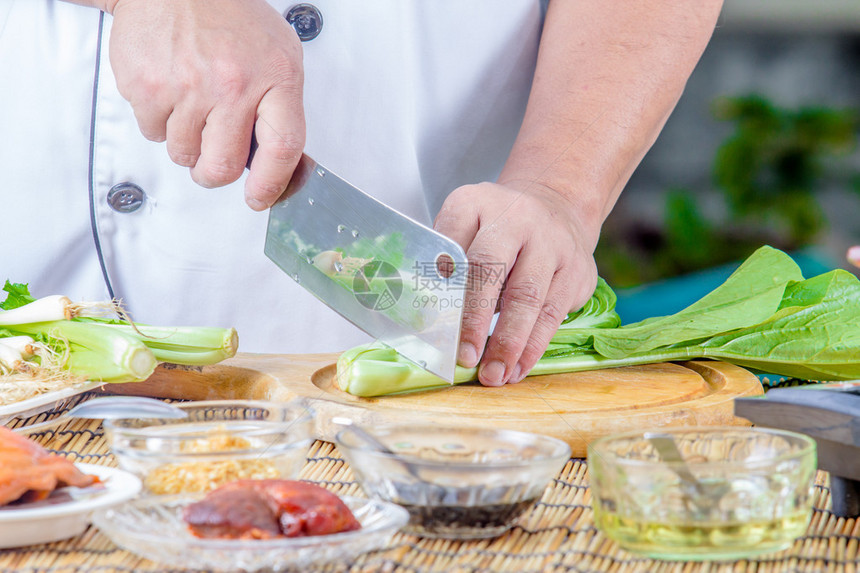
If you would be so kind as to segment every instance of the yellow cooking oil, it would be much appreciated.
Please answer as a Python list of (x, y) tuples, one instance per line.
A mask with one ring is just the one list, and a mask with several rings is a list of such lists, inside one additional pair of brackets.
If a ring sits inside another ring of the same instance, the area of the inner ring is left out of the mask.
[(779, 550), (788, 547), (798, 537), (805, 533), (811, 514), (808, 510), (798, 511), (775, 518), (737, 522), (727, 521), (687, 523), (657, 522), (631, 518), (595, 508), (595, 525), (607, 536), (626, 549), (652, 557), (667, 559), (700, 560), (714, 558), (738, 558), (752, 554)]

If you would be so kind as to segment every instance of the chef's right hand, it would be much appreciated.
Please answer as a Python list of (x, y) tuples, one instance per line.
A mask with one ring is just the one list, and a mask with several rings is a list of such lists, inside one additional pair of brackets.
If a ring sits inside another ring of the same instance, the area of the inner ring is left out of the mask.
[(258, 142), (245, 187), (245, 200), (253, 210), (262, 210), (272, 205), (286, 187), (302, 153), (305, 140), (305, 124), (302, 101), (303, 75), (300, 39), (286, 20), (263, 0), (118, 0), (105, 6), (113, 13), (110, 47), (110, 59), (120, 93), (131, 103), (143, 136), (153, 141), (165, 141), (171, 161), (190, 168), (192, 179), (204, 187), (218, 187), (239, 179), (247, 163), (253, 131)]

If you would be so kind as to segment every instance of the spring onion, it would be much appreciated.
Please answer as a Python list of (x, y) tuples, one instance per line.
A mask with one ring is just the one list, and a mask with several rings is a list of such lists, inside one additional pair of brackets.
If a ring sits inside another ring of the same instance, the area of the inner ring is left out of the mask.
[[(77, 303), (62, 295), (53, 295), (35, 299), (24, 284), (14, 284), (7, 281), (3, 289), (8, 293), (5, 301), (0, 304), (0, 391), (11, 385), (51, 383), (63, 379), (68, 383), (90, 380), (115, 383), (146, 380), (160, 362), (193, 365), (212, 364), (233, 356), (237, 351), (238, 338), (234, 328), (194, 327), (169, 327), (138, 324), (128, 320), (123, 310), (115, 302)], [(0, 405), (4, 402), (0, 394)]]
[(32, 337), (25, 335), (20, 335), (18, 336), (11, 336), (0, 339), (0, 343), (15, 350), (21, 355), (23, 359), (29, 359), (36, 353), (36, 342)]
[(61, 295), (50, 295), (0, 313), (0, 326), (10, 326), (18, 324), (70, 319), (77, 314), (69, 298)]
[(22, 353), (16, 348), (10, 345), (5, 344), (0, 341), (0, 373), (4, 373), (19, 370), (24, 366), (24, 359)]

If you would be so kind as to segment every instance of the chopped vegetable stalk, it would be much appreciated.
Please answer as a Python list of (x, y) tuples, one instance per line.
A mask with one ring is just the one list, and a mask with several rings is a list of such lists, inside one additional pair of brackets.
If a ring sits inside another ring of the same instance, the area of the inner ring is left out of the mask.
[(17, 331), (32, 334), (42, 334), (48, 337), (67, 342), (70, 346), (69, 362), (75, 364), (75, 356), (81, 349), (90, 351), (89, 355), (94, 353), (101, 357), (101, 361), (88, 360), (89, 369), (87, 373), (90, 380), (106, 381), (129, 381), (142, 380), (151, 375), (157, 365), (157, 361), (151, 351), (138, 338), (106, 325), (68, 320), (52, 321), (52, 322), (20, 324), (10, 328)]
[[(391, 348), (377, 343), (369, 343), (346, 351), (339, 357), (337, 365), (337, 382), (340, 389), (353, 395), (367, 397), (426, 391), (450, 387), (449, 383), (426, 370), (401, 355)], [(575, 360), (569, 357), (555, 358), (542, 358), (530, 372), (531, 376), (537, 375), (590, 370), (652, 363), (656, 361), (653, 354), (637, 358), (619, 359), (610, 359), (593, 354), (582, 354)], [(477, 368), (467, 368), (456, 366), (454, 384), (477, 381)], [(666, 355), (666, 361), (692, 359), (685, 350)]]
[[(337, 365), (337, 383), (342, 390), (358, 396), (367, 396), (384, 395), (446, 387), (450, 384), (425, 370), (396, 352), (394, 349), (378, 344), (368, 344), (353, 348), (340, 355)], [(467, 382), (476, 379), (477, 370), (458, 367), (455, 372), (455, 383)]]
[(238, 346), (238, 334), (234, 328), (203, 327), (168, 327), (144, 325), (115, 324), (111, 323), (106, 326), (136, 337), (150, 349), (158, 361), (190, 365), (202, 365), (213, 364), (234, 356)]
[[(697, 302), (673, 315), (650, 318), (634, 324), (618, 326), (615, 320), (615, 297), (605, 291), (610, 288), (601, 281), (592, 299), (583, 309), (569, 316), (529, 375), (569, 372), (703, 358), (718, 359), (761, 372), (813, 380), (847, 380), (860, 378), (860, 280), (844, 270), (836, 270), (804, 280), (798, 267), (788, 255), (770, 247), (761, 247), (728, 280)], [(342, 390), (361, 396), (373, 396), (445, 387), (447, 383), (386, 348), (376, 345), (367, 345), (346, 351), (338, 362), (337, 382)], [(457, 368), (455, 383), (476, 380), (476, 370)]]
[(153, 373), (156, 363), (150, 354), (147, 359), (145, 353), (136, 353), (130, 358), (120, 357), (116, 363), (105, 359), (104, 353), (83, 348), (70, 353), (64, 369), (72, 375), (84, 380), (98, 381), (108, 383), (116, 383), (135, 382), (144, 380)]

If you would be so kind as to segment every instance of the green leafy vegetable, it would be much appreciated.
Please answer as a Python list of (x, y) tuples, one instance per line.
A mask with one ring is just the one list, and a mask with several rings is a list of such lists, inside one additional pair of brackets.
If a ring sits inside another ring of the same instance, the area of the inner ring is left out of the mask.
[(759, 371), (812, 380), (842, 380), (860, 378), (860, 285), (854, 275), (843, 270), (835, 270), (790, 286), (787, 290), (782, 308), (767, 320), (737, 332), (718, 335), (701, 344), (703, 356), (717, 358)]
[(583, 332), (575, 329), (561, 329), (552, 340), (556, 342), (570, 342), (574, 335), (581, 340), (583, 334), (593, 337), (593, 344), (596, 351), (607, 358), (619, 358), (667, 346), (705, 338), (723, 332), (756, 324), (768, 318), (779, 308), (787, 285), (803, 279), (800, 269), (791, 258), (780, 251), (769, 247), (763, 247), (750, 256), (721, 286), (690, 306), (673, 315), (653, 318), (618, 328), (601, 329)]
[(570, 313), (562, 323), (561, 330), (571, 330), (581, 328), (613, 328), (621, 325), (621, 320), (615, 309), (617, 298), (615, 293), (609, 286), (604, 279), (599, 277), (595, 290), (592, 296), (580, 310)]
[[(634, 324), (619, 326), (614, 308), (615, 296), (602, 280), (588, 304), (569, 316), (530, 375), (578, 371), (661, 362), (708, 358), (721, 360), (766, 373), (817, 380), (846, 380), (860, 377), (860, 280), (844, 270), (836, 270), (805, 280), (795, 262), (785, 253), (769, 247), (762, 247), (752, 255), (721, 285), (695, 303), (673, 315), (650, 318)], [(368, 345), (345, 352), (338, 363), (338, 383), (343, 390), (359, 396), (371, 396), (438, 388), (448, 384), (388, 349), (375, 345)], [(477, 370), (457, 368), (455, 383), (476, 380)]]
[(54, 295), (33, 299), (26, 284), (14, 284), (7, 280), (3, 290), (9, 294), (0, 305), (0, 377), (5, 381), (26, 382), (36, 380), (58, 380), (66, 376), (113, 383), (144, 380), (152, 373), (158, 362), (197, 365), (213, 364), (234, 355), (237, 347), (237, 333), (231, 328), (193, 327), (158, 327), (132, 323), (124, 319), (124, 313), (113, 303), (74, 303), (66, 297)]
[(27, 284), (12, 283), (7, 279), (2, 290), (8, 293), (5, 301), (0, 304), (0, 309), (5, 310), (10, 310), (24, 305), (36, 300), (30, 295)]

